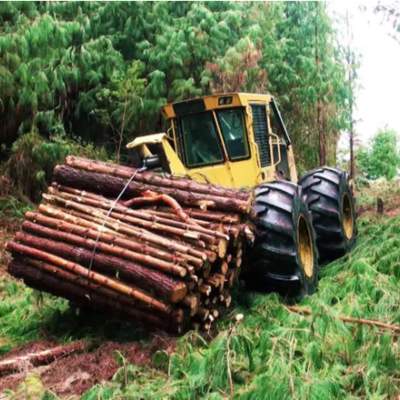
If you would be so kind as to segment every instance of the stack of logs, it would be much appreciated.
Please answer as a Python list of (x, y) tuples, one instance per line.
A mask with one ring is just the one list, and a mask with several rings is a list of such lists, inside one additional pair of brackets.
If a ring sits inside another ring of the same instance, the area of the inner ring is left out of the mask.
[(242, 261), (242, 246), (244, 239), (251, 240), (253, 231), (246, 222), (252, 199), (250, 193), (216, 186), (114, 164), (67, 156), (65, 164), (55, 167), (54, 181), (35, 212), (27, 212), (21, 230), (7, 246), (13, 257), (8, 269), (11, 274), (22, 279), (31, 287), (64, 297), (81, 306), (104, 310), (159, 328), (179, 333), (189, 328), (210, 329), (211, 325), (231, 303), (231, 289), (238, 277)]

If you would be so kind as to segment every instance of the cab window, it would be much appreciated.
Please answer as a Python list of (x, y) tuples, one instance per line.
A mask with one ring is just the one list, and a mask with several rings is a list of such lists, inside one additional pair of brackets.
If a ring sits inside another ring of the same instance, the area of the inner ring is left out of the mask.
[(217, 111), (218, 122), (222, 133), (228, 155), (231, 160), (237, 160), (247, 158), (249, 155), (249, 150), (244, 119), (242, 108), (235, 108), (233, 109), (226, 109)]
[(181, 135), (183, 143), (184, 157), (187, 166), (190, 167), (206, 166), (223, 162), (224, 158), (220, 142), (218, 138), (217, 132), (211, 112), (206, 112), (202, 113), (186, 115), (181, 117), (180, 121)]

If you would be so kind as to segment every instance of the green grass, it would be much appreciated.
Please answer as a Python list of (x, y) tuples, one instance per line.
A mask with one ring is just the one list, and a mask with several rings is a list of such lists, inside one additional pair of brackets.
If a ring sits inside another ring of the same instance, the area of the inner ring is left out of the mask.
[[(400, 394), (400, 353), (398, 339), (389, 331), (384, 332), (372, 327), (341, 322), (336, 316), (342, 315), (379, 320), (400, 325), (400, 217), (369, 220), (361, 219), (359, 223), (360, 234), (357, 246), (349, 255), (323, 268), (318, 292), (302, 301), (301, 305), (312, 309), (314, 315), (306, 317), (288, 311), (279, 296), (242, 292), (237, 295), (235, 308), (219, 325), (219, 334), (211, 341), (207, 342), (195, 332), (190, 332), (178, 340), (178, 350), (157, 368), (124, 365), (111, 382), (93, 387), (82, 398), (86, 400), (99, 399), (222, 399), (232, 395), (239, 399), (340, 399), (347, 398), (390, 399)], [(45, 295), (41, 296), (19, 284), (3, 279), (0, 290), (0, 335), (3, 345), (0, 350), (4, 351), (17, 344), (45, 336), (66, 341), (87, 336), (99, 339), (107, 338), (123, 340), (146, 340), (146, 333), (114, 321), (103, 323), (101, 319), (89, 321), (74, 314), (65, 301)], [(241, 323), (234, 322), (237, 313), (245, 314)]]

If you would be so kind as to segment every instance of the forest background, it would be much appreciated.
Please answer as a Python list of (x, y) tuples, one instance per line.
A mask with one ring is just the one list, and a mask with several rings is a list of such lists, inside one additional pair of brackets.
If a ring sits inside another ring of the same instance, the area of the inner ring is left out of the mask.
[(119, 161), (125, 157), (124, 144), (138, 135), (163, 130), (159, 109), (167, 102), (220, 91), (238, 91), (271, 92), (277, 99), (295, 145), (298, 166), (301, 172), (321, 164), (335, 165), (337, 144), (340, 131), (351, 128), (351, 109), (355, 84), (356, 58), (347, 45), (339, 42), (325, 3), (315, 2), (264, 3), (208, 2), (144, 2), (107, 3), (85, 2), (0, 2), (0, 156), (2, 179), (0, 195), (12, 191), (14, 196), (24, 200), (38, 200), (50, 177), (53, 167), (69, 153)]

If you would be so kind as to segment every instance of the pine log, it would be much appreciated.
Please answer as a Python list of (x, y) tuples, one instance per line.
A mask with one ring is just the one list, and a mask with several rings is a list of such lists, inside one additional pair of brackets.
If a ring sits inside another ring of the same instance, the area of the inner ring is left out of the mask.
[[(90, 301), (92, 301), (93, 294), (99, 295), (128, 307), (132, 310), (135, 311), (138, 316), (143, 319), (143, 312), (148, 317), (154, 315), (157, 317), (153, 321), (155, 325), (158, 317), (156, 309), (152, 312), (155, 314), (149, 314), (142, 304), (129, 297), (92, 282), (87, 279), (77, 275), (75, 275), (68, 271), (64, 270), (59, 267), (38, 260), (26, 258), (19, 259), (15, 260), (23, 265), (30, 265), (47, 273), (49, 273), (61, 279), (83, 287), (86, 291), (85, 296), (89, 301), (88, 305), (90, 305)], [(172, 311), (169, 317), (174, 323), (182, 324), (184, 321), (184, 314), (182, 309), (177, 308)]]
[(182, 303), (190, 309), (190, 316), (193, 316), (197, 314), (200, 303), (200, 299), (198, 295), (194, 294), (189, 294), (191, 295), (188, 295), (183, 299)]
[(125, 188), (124, 195), (125, 198), (131, 198), (135, 196), (140, 196), (143, 192), (148, 190), (153, 192), (166, 194), (173, 197), (181, 204), (192, 206), (200, 206), (205, 203), (212, 209), (216, 209), (241, 213), (248, 213), (251, 206), (251, 201), (246, 201), (230, 197), (224, 197), (198, 193), (172, 188), (162, 188), (148, 184), (144, 184), (133, 181), (126, 186), (128, 180), (117, 177), (110, 179), (109, 175), (92, 172), (88, 172), (84, 170), (80, 170), (64, 165), (59, 165), (55, 167), (53, 176), (57, 182), (65, 186), (71, 186), (79, 189), (92, 191), (111, 197), (117, 197)]
[[(177, 259), (178, 263), (182, 260), (198, 268), (202, 266), (206, 257), (197, 257), (187, 254), (187, 250), (179, 252), (169, 247), (163, 246), (158, 243), (150, 242), (146, 241), (134, 232), (135, 236), (133, 236), (132, 232), (129, 226), (113, 223), (107, 220), (103, 220), (74, 211), (66, 212), (68, 210), (42, 204), (39, 207), (39, 211), (44, 214), (56, 218), (61, 219), (86, 228), (92, 228), (98, 231), (110, 233), (120, 239), (131, 241), (133, 247), (135, 243), (139, 246), (143, 246), (143, 250), (152, 248), (157, 249), (157, 246), (167, 248), (173, 260)], [(164, 255), (166, 252), (160, 249)], [(106, 224), (109, 227), (105, 227)]]
[(207, 308), (201, 307), (199, 307), (197, 315), (198, 315), (201, 321), (205, 321), (208, 317), (210, 313), (210, 312)]
[[(169, 262), (126, 249), (117, 245), (110, 245), (99, 240), (103, 235), (100, 233), (97, 237), (94, 232), (93, 239), (86, 237), (88, 236), (87, 231), (83, 230), (79, 235), (63, 230), (52, 229), (29, 221), (24, 221), (22, 227), (24, 231), (36, 234), (40, 236), (60, 241), (64, 241), (68, 243), (87, 248), (91, 250), (96, 249), (103, 252), (135, 262), (138, 262), (144, 265), (149, 266), (153, 269), (181, 277), (185, 277), (187, 274), (187, 270), (183, 267), (170, 263)], [(109, 236), (110, 240), (112, 237), (110, 234)]]
[(81, 353), (88, 349), (89, 342), (83, 341), (77, 341), (69, 344), (56, 346), (49, 349), (33, 352), (23, 355), (1, 360), (0, 363), (0, 376), (3, 376), (23, 370), (30, 366), (34, 367), (49, 364), (56, 360), (75, 353)]
[(234, 197), (241, 200), (248, 201), (251, 195), (250, 192), (229, 189), (215, 185), (200, 183), (193, 180), (164, 174), (162, 175), (147, 171), (139, 171), (134, 168), (77, 157), (71, 156), (66, 157), (66, 164), (72, 167), (88, 171), (106, 174), (121, 178), (129, 179), (134, 176), (133, 180), (139, 182), (150, 184), (162, 188), (174, 188), (199, 193), (225, 197)]
[(123, 283), (105, 276), (94, 271), (88, 269), (76, 263), (66, 260), (61, 257), (12, 241), (7, 243), (6, 248), (14, 254), (16, 254), (44, 261), (61, 267), (71, 272), (91, 280), (103, 286), (108, 287), (123, 294), (130, 296), (148, 306), (166, 314), (170, 314), (172, 310), (169, 305), (153, 297), (141, 290), (131, 285), (127, 285)]
[[(223, 212), (209, 210), (204, 210), (196, 208), (185, 207), (185, 211), (190, 217), (211, 222), (229, 224), (239, 224), (241, 219), (239, 215), (234, 213), (229, 213), (227, 209)], [(158, 206), (155, 210), (165, 212), (170, 212), (170, 209), (164, 206)]]
[[(164, 299), (175, 303), (183, 299), (187, 293), (187, 289), (185, 284), (157, 271), (151, 270), (131, 261), (122, 260), (121, 258), (107, 255), (102, 252), (96, 252), (96, 242), (92, 240), (81, 238), (75, 235), (67, 234), (69, 242), (75, 241), (76, 245), (70, 245), (66, 243), (34, 236), (19, 231), (14, 238), (24, 244), (35, 248), (40, 249), (89, 267), (93, 267), (94, 270), (114, 276), (120, 276), (125, 279), (144, 289), (153, 291), (159, 295)], [(55, 238), (58, 233), (54, 233)]]
[(159, 268), (160, 270), (182, 277), (186, 275), (187, 271), (192, 272), (192, 269), (188, 268), (187, 262), (183, 257), (179, 257), (175, 255), (161, 250), (143, 243), (136, 242), (110, 234), (110, 233), (84, 227), (61, 220), (53, 218), (37, 213), (32, 212), (28, 212), (24, 215), (26, 219), (44, 226), (52, 228), (62, 232), (72, 233), (82, 237), (89, 238), (103, 242), (126, 249), (130, 250), (138, 255), (143, 254), (142, 258), (137, 260), (144, 264), (150, 265), (157, 268), (156, 263), (149, 262), (146, 256), (151, 257), (151, 259), (166, 261), (173, 264), (173, 268)]
[[(177, 228), (155, 222), (150, 221), (114, 211), (106, 213), (105, 211), (70, 200), (67, 200), (59, 196), (44, 194), (43, 198), (51, 203), (59, 204), (66, 208), (70, 208), (103, 218), (113, 218), (128, 224), (149, 230), (157, 231), (162, 234), (172, 234), (186, 238), (200, 240), (200, 233)], [(212, 243), (215, 238), (208, 236)]]
[(67, 281), (59, 279), (55, 276), (21, 262), (17, 260), (13, 260), (9, 265), (9, 273), (18, 278), (23, 279), (26, 284), (35, 289), (45, 291), (56, 296), (63, 297), (81, 306), (98, 309), (116, 316), (123, 316), (132, 319), (133, 321), (168, 330), (173, 329), (179, 326), (174, 322), (170, 323), (169, 318), (171, 314), (162, 318), (156, 315), (150, 314), (148, 311), (136, 309), (131, 306), (127, 306), (106, 296), (98, 294), (92, 290), (89, 297), (86, 289)]
[[(199, 238), (209, 242), (213, 242), (212, 237), (216, 237), (222, 239), (229, 240), (229, 236), (221, 232), (214, 230), (176, 220), (176, 216), (173, 212), (166, 217), (162, 217), (146, 212), (146, 210), (134, 210), (124, 206), (119, 203), (116, 204), (112, 201), (102, 196), (97, 196), (97, 199), (93, 196), (87, 196), (84, 191), (78, 191), (79, 194), (73, 194), (52, 188), (49, 188), (49, 193), (67, 200), (69, 200), (96, 208), (100, 208), (109, 211), (111, 208), (115, 214), (126, 215), (160, 224), (178, 228), (188, 231), (198, 232), (206, 236), (200, 236)], [(121, 215), (116, 218), (123, 219)]]
[[(221, 231), (225, 235), (230, 237), (237, 238), (240, 233), (240, 229), (241, 225), (238, 223), (233, 224), (229, 222), (225, 223), (224, 222), (210, 221), (205, 220), (192, 217), (192, 220), (198, 225), (208, 230), (206, 231)], [(154, 215), (164, 219), (173, 218), (173, 213), (166, 211), (160, 211), (159, 209), (145, 208), (141, 208), (142, 212)], [(184, 208), (185, 212), (189, 214), (188, 209)], [(206, 213), (210, 213), (211, 211), (207, 209)]]
[(49, 201), (61, 202), (65, 206), (74, 209), (81, 213), (80, 215), (85, 214), (91, 217), (89, 220), (110, 227), (118, 232), (120, 231), (141, 240), (165, 247), (170, 250), (176, 250), (180, 252), (186, 252), (194, 256), (202, 258), (205, 260), (207, 258), (205, 254), (199, 251), (194, 250), (192, 247), (172, 241), (165, 237), (154, 233), (140, 227), (133, 226), (110, 216), (107, 216), (93, 208), (69, 201), (60, 201), (53, 196), (49, 195), (43, 195), (43, 198)]
[(206, 284), (203, 284), (199, 286), (199, 292), (207, 297), (211, 294), (212, 288), (211, 286)]

